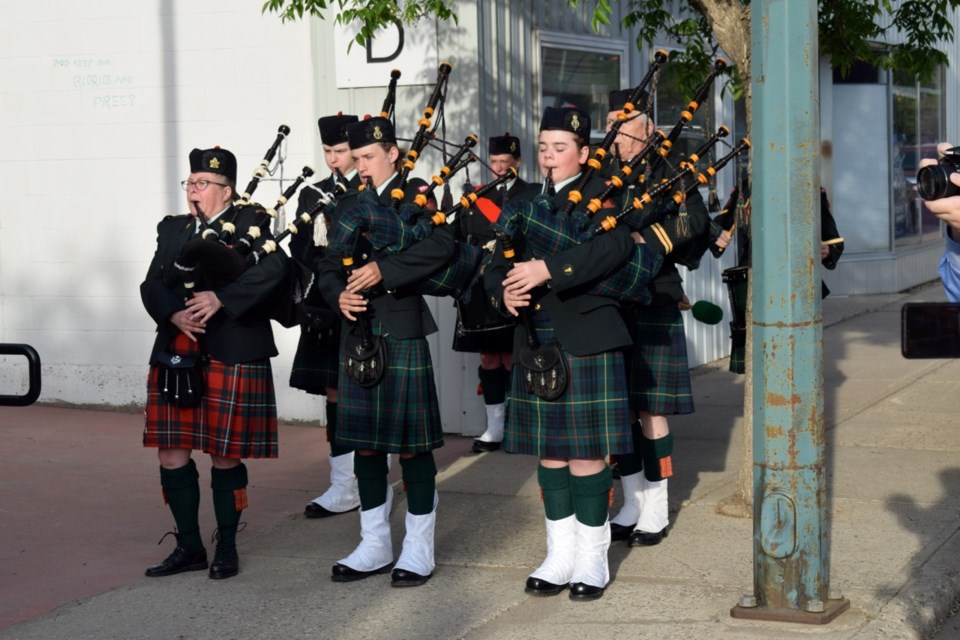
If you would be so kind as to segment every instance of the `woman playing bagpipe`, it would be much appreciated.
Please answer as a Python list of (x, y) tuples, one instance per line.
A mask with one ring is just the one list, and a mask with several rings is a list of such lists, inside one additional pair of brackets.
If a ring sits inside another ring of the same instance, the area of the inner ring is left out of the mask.
[[(326, 435), (329, 445), (330, 487), (305, 506), (304, 515), (309, 518), (323, 518), (356, 510), (360, 504), (353, 468), (353, 449), (336, 444), (337, 418), (337, 380), (339, 373), (340, 320), (337, 313), (327, 305), (317, 292), (304, 301), (300, 338), (291, 371), (290, 385), (308, 393), (326, 395)], [(338, 200), (349, 191), (356, 191), (361, 184), (359, 174), (354, 165), (347, 137), (347, 128), (358, 121), (357, 116), (340, 113), (318, 119), (318, 124), (325, 161), (332, 175), (301, 190), (298, 201), (297, 215), (311, 211), (321, 202), (328, 202), (327, 209), (330, 219)], [(289, 246), (291, 256), (318, 273), (327, 242), (327, 216), (319, 215), (314, 218), (313, 235), (292, 235)]]
[[(453, 232), (445, 225), (401, 252), (375, 256), (362, 236), (342, 245), (333, 237), (322, 263), (318, 286), (329, 305), (339, 310), (343, 318), (336, 445), (355, 449), (354, 468), (360, 495), (361, 542), (355, 550), (332, 568), (333, 581), (346, 582), (388, 572), (394, 561), (389, 518), (393, 492), (387, 481), (389, 453), (398, 453), (407, 496), (406, 532), (403, 547), (392, 572), (392, 586), (419, 586), (430, 578), (434, 569), (434, 532), (436, 520), (435, 464), (432, 451), (444, 444), (431, 359), (425, 337), (438, 329), (421, 295), (403, 291), (436, 272), (454, 254)], [(348, 130), (348, 140), (365, 189), (338, 202), (336, 217), (339, 221), (354, 207), (376, 205), (388, 216), (395, 216), (392, 192), (403, 183), (406, 172), (398, 173), (396, 168), (399, 155), (394, 128), (387, 118), (375, 117), (362, 120)], [(404, 187), (402, 203), (409, 203), (428, 188), (423, 180), (410, 179)], [(365, 255), (369, 262), (344, 274), (344, 265), (363, 262)], [(365, 360), (360, 357), (370, 353), (385, 355), (385, 361)], [(424, 207), (429, 211), (437, 206), (431, 198)]]
[(277, 422), (274, 390), (269, 357), (277, 356), (266, 303), (284, 277), (286, 257), (281, 252), (268, 256), (229, 284), (205, 291), (201, 277), (192, 289), (177, 269), (182, 247), (207, 224), (216, 229), (229, 222), (242, 229), (250, 227), (258, 214), (253, 207), (235, 207), (236, 158), (224, 148), (203, 149), (195, 149), (189, 154), (190, 176), (182, 184), (187, 193), (190, 215), (168, 216), (157, 226), (157, 248), (141, 288), (142, 302), (158, 327), (151, 355), (143, 446), (158, 448), (161, 486), (176, 523), (177, 548), (161, 563), (146, 570), (146, 576), (162, 576), (207, 568), (207, 556), (200, 534), (198, 511), (200, 498), (197, 468), (191, 457), (192, 450), (200, 450), (212, 456), (211, 485), (218, 530), (216, 552), (208, 574), (211, 578), (228, 578), (239, 572), (235, 538), (241, 512), (246, 506), (247, 471), (241, 459), (277, 457)]
[[(709, 216), (698, 190), (693, 188), (680, 204), (666, 196), (648, 205), (658, 218), (686, 219), (688, 233), (674, 240), (674, 251), (665, 256), (662, 267), (648, 285), (651, 296), (650, 303), (626, 305), (624, 310), (632, 337), (633, 347), (628, 354), (629, 390), (634, 446), (628, 454), (616, 456), (625, 502), (611, 521), (612, 540), (629, 540), (630, 546), (658, 544), (666, 534), (668, 519), (667, 479), (672, 475), (672, 438), (666, 416), (673, 414), (688, 414), (694, 411), (683, 321), (679, 304), (684, 298), (677, 257), (682, 244), (695, 242), (709, 232)], [(641, 112), (623, 126), (615, 144), (617, 159), (622, 164), (629, 163), (643, 149), (654, 132), (654, 125), (649, 115)], [(643, 183), (632, 182), (624, 195), (629, 199), (649, 185), (655, 185), (675, 170), (662, 160), (649, 176), (638, 170), (633, 175), (638, 179), (643, 176)], [(629, 90), (610, 92), (608, 126), (624, 106)], [(669, 224), (647, 226), (641, 233), (649, 243)]]
[[(569, 585), (571, 599), (591, 600), (601, 597), (610, 579), (607, 552), (611, 539), (607, 519), (612, 477), (604, 456), (629, 452), (632, 447), (623, 349), (631, 342), (616, 299), (592, 293), (592, 286), (638, 253), (638, 283), (645, 284), (663, 260), (654, 247), (639, 243), (624, 224), (572, 247), (558, 242), (534, 243), (536, 227), (564, 227), (561, 207), (579, 179), (589, 152), (590, 119), (586, 113), (574, 108), (547, 108), (541, 121), (537, 155), (540, 171), (546, 178), (544, 194), (527, 203), (508, 204), (498, 221), (504, 255), (499, 250), (483, 278), (489, 294), (506, 311), (525, 320), (517, 330), (514, 346), (514, 373), (508, 398), (504, 450), (539, 456), (538, 477), (546, 515), (547, 557), (526, 581), (525, 591), (533, 595), (556, 595)], [(582, 187), (583, 203), (604, 190), (604, 182), (593, 176)], [(522, 234), (515, 236), (511, 228), (518, 213), (525, 218)], [(537, 367), (548, 361), (556, 364), (540, 374)], [(515, 263), (509, 259), (514, 250), (518, 257)]]
[[(513, 322), (503, 318), (489, 305), (488, 296), (479, 292), (472, 296), (469, 304), (459, 304), (457, 324), (453, 346), (454, 351), (480, 353), (480, 364), (478, 375), (486, 411), (486, 429), (480, 437), (474, 440), (472, 450), (477, 453), (495, 451), (501, 447), (504, 430), (506, 392), (510, 382), (514, 328)], [(515, 200), (527, 190), (528, 184), (520, 178), (515, 178), (497, 189), (494, 193), (480, 199), (469, 209), (461, 213), (458, 219), (458, 240), (477, 245), (484, 245), (496, 238), (492, 226), (506, 202)], [(488, 162), (494, 176), (499, 177), (511, 169), (518, 170), (521, 162), (520, 139), (507, 133), (502, 136), (491, 136), (488, 141)]]

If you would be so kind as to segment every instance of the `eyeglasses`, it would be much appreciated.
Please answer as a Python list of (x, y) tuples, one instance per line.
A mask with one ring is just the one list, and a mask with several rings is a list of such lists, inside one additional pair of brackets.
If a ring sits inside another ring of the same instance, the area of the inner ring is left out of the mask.
[(189, 191), (191, 187), (198, 191), (203, 191), (211, 184), (223, 187), (228, 186), (227, 184), (206, 180), (200, 180), (196, 181), (182, 180), (180, 185), (184, 191)]

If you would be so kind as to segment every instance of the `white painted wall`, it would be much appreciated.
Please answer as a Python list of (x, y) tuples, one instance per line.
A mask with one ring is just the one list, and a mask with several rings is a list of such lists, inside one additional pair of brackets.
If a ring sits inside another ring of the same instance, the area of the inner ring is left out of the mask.
[[(28, 342), (37, 348), (43, 362), (43, 401), (104, 405), (143, 405), (147, 362), (154, 326), (140, 304), (138, 289), (155, 247), (155, 225), (165, 214), (185, 212), (184, 195), (176, 184), (188, 174), (187, 154), (192, 147), (224, 146), (237, 153), (242, 186), (284, 122), (290, 126), (285, 173), (288, 181), (315, 159), (310, 28), (308, 23), (282, 24), (275, 15), (261, 15), (262, 0), (209, 0), (197, 3), (176, 0), (75, 2), (70, 0), (0, 1), (0, 146), (4, 151), (0, 167), (0, 342)], [(281, 357), (274, 360), (279, 402), (283, 418), (312, 419), (321, 414), (322, 400), (289, 389), (286, 383), (297, 331), (277, 329)], [(272, 205), (280, 191), (276, 182), (262, 183), (256, 197)], [(0, 361), (0, 382), (11, 376), (10, 358)]]
[[(140, 407), (145, 399), (146, 362), (154, 326), (140, 304), (138, 289), (154, 248), (156, 222), (168, 214), (186, 211), (177, 184), (188, 173), (187, 154), (192, 147), (226, 146), (237, 154), (241, 187), (284, 122), (291, 127), (283, 173), (289, 181), (308, 163), (323, 171), (315, 117), (332, 112), (377, 113), (385, 94), (382, 88), (336, 90), (333, 24), (313, 20), (284, 24), (275, 15), (261, 15), (262, 0), (210, 0), (201, 4), (177, 0), (74, 2), (66, 0), (0, 1), (0, 148), (6, 150), (0, 167), (0, 340), (26, 343), (37, 347), (43, 362), (43, 401)], [(484, 422), (482, 401), (476, 394), (478, 357), (450, 351), (455, 315), (449, 299), (429, 300), (442, 331), (430, 338), (446, 431), (479, 434)], [(439, 30), (436, 46), (440, 58), (454, 63), (448, 95), (447, 136), (459, 142), (468, 132), (486, 136), (477, 117), (480, 78), (476, 4), (466, 0), (458, 7), (459, 25)], [(283, 419), (313, 420), (322, 414), (323, 400), (289, 388), (287, 382), (298, 331), (275, 327), (280, 355), (273, 362), (280, 414)], [(397, 119), (400, 136), (411, 136), (431, 86), (419, 85), (398, 90)], [(0, 357), (0, 393), (20, 393), (26, 381), (22, 358)], [(256, 198), (271, 205), (281, 189), (277, 182), (264, 182)], [(439, 157), (425, 156), (416, 173), (428, 176), (440, 167)]]

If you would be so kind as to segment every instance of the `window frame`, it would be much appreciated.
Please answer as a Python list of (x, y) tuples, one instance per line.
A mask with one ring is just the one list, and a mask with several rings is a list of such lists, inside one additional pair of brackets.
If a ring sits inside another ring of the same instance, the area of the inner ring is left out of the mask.
[[(534, 61), (535, 95), (537, 110), (535, 115), (537, 126), (544, 109), (543, 56), (544, 48), (561, 49), (603, 54), (615, 54), (619, 56), (619, 86), (614, 89), (620, 89), (629, 85), (629, 41), (602, 36), (568, 33), (537, 29), (533, 35), (537, 54)], [(605, 134), (605, 121), (592, 122), (591, 138), (602, 138)], [(596, 105), (591, 105), (591, 112)]]

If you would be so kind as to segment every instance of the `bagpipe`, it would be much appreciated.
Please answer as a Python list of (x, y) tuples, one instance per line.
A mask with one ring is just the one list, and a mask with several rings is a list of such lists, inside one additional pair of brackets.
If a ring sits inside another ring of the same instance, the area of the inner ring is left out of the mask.
[[(266, 208), (258, 203), (243, 199), (235, 201), (232, 206), (237, 210), (254, 209), (254, 220), (243, 235), (234, 242), (235, 226), (230, 220), (222, 223), (222, 231), (218, 232), (209, 225), (203, 212), (197, 207), (197, 217), (202, 229), (200, 237), (187, 241), (182, 247), (170, 275), (165, 282), (168, 286), (176, 286), (175, 278), (179, 278), (188, 291), (194, 290), (199, 275), (207, 289), (215, 290), (234, 282), (248, 269), (255, 266), (266, 256), (277, 251), (280, 242), (288, 236), (298, 233), (312, 224), (316, 212), (326, 203), (322, 200), (313, 211), (304, 213), (291, 223), (274, 239), (267, 238), (257, 246), (257, 242), (268, 231), (273, 220), (306, 179), (313, 175), (313, 169), (306, 165), (299, 176), (281, 194), (272, 208)], [(311, 270), (295, 261), (291, 260), (286, 262), (286, 271), (283, 283), (278, 287), (267, 303), (270, 317), (286, 327), (296, 326), (299, 322), (298, 307), (313, 285), (314, 275)], [(259, 169), (264, 169), (272, 159), (280, 143), (289, 132), (289, 128), (284, 125), (261, 162)], [(244, 195), (248, 197), (256, 187), (260, 173), (254, 171), (255, 180), (248, 186)]]
[[(570, 192), (568, 199), (560, 213), (573, 214), (559, 217), (577, 221), (576, 226), (583, 226), (584, 221), (590, 219), (604, 206), (604, 202), (612, 195), (626, 189), (633, 173), (646, 164), (652, 170), (657, 168), (668, 156), (676, 140), (687, 123), (691, 121), (700, 104), (706, 96), (714, 80), (726, 67), (726, 61), (718, 59), (708, 77), (703, 81), (677, 123), (667, 135), (658, 130), (653, 133), (642, 150), (615, 174), (601, 194), (590, 199), (586, 206), (588, 212), (577, 216), (574, 207), (583, 200), (582, 187), (590, 178), (589, 172), (599, 169), (602, 161), (606, 156), (620, 126), (629, 119), (629, 115), (634, 109), (633, 101), (644, 91), (658, 68), (666, 59), (665, 55), (655, 57), (652, 68), (638, 86), (633, 91), (601, 145), (582, 173), (577, 187)], [(608, 217), (603, 229), (594, 229), (592, 235), (611, 228), (622, 218), (628, 214), (624, 211), (613, 221)], [(697, 152), (698, 160), (724, 133), (713, 137)], [(585, 228), (571, 230), (572, 236), (580, 242), (590, 235)], [(632, 225), (635, 231), (641, 228)]]
[[(417, 205), (402, 205), (398, 211), (379, 203), (373, 189), (368, 187), (359, 194), (357, 204), (341, 214), (330, 233), (329, 247), (346, 258), (354, 255), (356, 245), (361, 235), (369, 242), (375, 253), (382, 255), (399, 253), (440, 228), (449, 233), (453, 232), (447, 223), (455, 219), (462, 210), (470, 207), (480, 198), (516, 177), (516, 170), (511, 168), (509, 172), (465, 195), (448, 211), (438, 210), (428, 215)], [(453, 255), (447, 263), (438, 266), (437, 272), (429, 278), (407, 289), (422, 295), (460, 297), (472, 282), (484, 253), (483, 247), (457, 242)]]
[[(414, 196), (411, 202), (404, 202), (406, 181), (417, 160), (435, 134), (430, 128), (433, 115), (442, 111), (443, 93), (452, 67), (446, 61), (440, 65), (436, 84), (429, 97), (409, 152), (402, 165), (399, 186), (391, 191), (391, 205), (382, 205), (372, 185), (364, 185), (358, 195), (356, 204), (340, 213), (329, 235), (329, 247), (344, 258), (353, 256), (360, 237), (365, 237), (376, 254), (387, 255), (400, 252), (440, 229), (447, 233), (453, 233), (449, 225), (463, 209), (471, 207), (481, 197), (516, 177), (517, 173), (513, 170), (462, 197), (459, 202), (447, 210), (440, 208), (433, 210), (429, 203), (436, 188), (445, 186), (453, 175), (477, 159), (472, 150), (478, 144), (476, 135), (468, 135), (424, 190)], [(460, 297), (473, 281), (483, 254), (483, 248), (456, 242), (453, 256), (444, 264), (437, 265), (437, 273), (419, 283), (404, 289), (422, 295)]]
[(400, 175), (400, 182), (397, 188), (391, 190), (392, 206), (396, 209), (404, 199), (407, 180), (423, 150), (426, 146), (432, 134), (427, 134), (431, 126), (431, 120), (437, 108), (438, 104), (444, 96), (444, 91), (453, 65), (447, 62), (442, 62), (438, 69), (438, 77), (433, 90), (423, 111), (423, 117), (418, 121), (419, 126), (406, 157), (401, 166)]
[(569, 193), (567, 202), (563, 205), (562, 214), (567, 215), (571, 214), (576, 205), (580, 203), (583, 197), (583, 191), (590, 179), (594, 171), (599, 171), (605, 158), (624, 123), (629, 119), (636, 108), (635, 103), (639, 102), (668, 58), (668, 54), (663, 50), (658, 50), (655, 54), (649, 70), (639, 84), (632, 90), (621, 111), (617, 114), (616, 119), (600, 144), (595, 150), (593, 156), (587, 162), (587, 166), (582, 173), (578, 182)]
[[(574, 209), (570, 215), (561, 215), (551, 198), (541, 195), (528, 202), (512, 204), (503, 210), (495, 226), (504, 236), (514, 239), (521, 235), (533, 256), (549, 256), (585, 242), (624, 223), (638, 233), (650, 227), (666, 253), (681, 264), (696, 265), (706, 246), (700, 247), (702, 232), (691, 239), (683, 205), (687, 194), (710, 180), (723, 166), (749, 146), (746, 139), (726, 156), (701, 172), (697, 172), (697, 162), (722, 138), (729, 134), (728, 127), (722, 127), (675, 171), (637, 197), (632, 198), (623, 209), (604, 217), (600, 221), (594, 220), (610, 196), (626, 189), (628, 178), (645, 163), (657, 170), (668, 157), (674, 142), (706, 96), (713, 81), (727, 66), (722, 59), (716, 62), (710, 74), (697, 90), (670, 134), (654, 133), (641, 152), (619, 171), (598, 196), (588, 202), (586, 209)], [(627, 262), (603, 279), (595, 283), (588, 292), (627, 301), (643, 303), (649, 301), (649, 292), (644, 285), (660, 265), (649, 249), (636, 246)], [(666, 229), (661, 222), (672, 207), (667, 205), (671, 200), (680, 212), (672, 216), (676, 229)], [(669, 201), (656, 207), (651, 205), (670, 193)], [(582, 193), (573, 197), (582, 201)]]
[[(714, 246), (717, 235), (713, 230), (714, 223), (711, 219), (710, 228), (704, 233), (698, 234), (689, 242), (677, 248), (673, 255), (673, 260), (691, 270), (698, 268), (702, 257), (706, 251)], [(750, 149), (751, 144), (748, 138), (744, 137), (729, 152), (709, 166), (702, 172), (698, 173), (695, 180), (687, 188), (687, 193), (715, 179), (719, 171), (731, 161), (737, 158), (744, 152)]]
[[(648, 214), (644, 213), (658, 198), (671, 192), (677, 184), (682, 182), (680, 188), (673, 192), (671, 198), (678, 207), (684, 201), (687, 193), (704, 184), (731, 158), (737, 155), (742, 149), (737, 151), (730, 156), (718, 167), (708, 167), (704, 173), (697, 173), (697, 163), (720, 139), (729, 135), (729, 128), (722, 124), (715, 133), (699, 148), (679, 164), (679, 168), (640, 195), (631, 199), (623, 209), (616, 214), (605, 217), (590, 230), (592, 236), (611, 229), (625, 221), (632, 230), (639, 231), (656, 223), (665, 211), (662, 207)], [(683, 226), (686, 222), (681, 211), (677, 217), (678, 233), (679, 237), (688, 237), (690, 232), (684, 232)], [(688, 183), (682, 183), (688, 176), (695, 178)]]
[[(612, 218), (608, 216), (601, 225), (607, 230), (615, 226), (620, 220), (627, 218), (632, 229), (638, 231), (657, 222), (654, 215), (648, 215), (646, 219), (632, 220), (630, 218), (640, 212), (656, 198), (664, 194), (675, 184), (695, 171), (697, 162), (721, 138), (729, 134), (729, 128), (722, 126), (695, 153), (690, 155), (685, 162), (680, 162), (680, 171), (675, 171), (673, 175), (654, 187), (656, 194), (649, 190), (640, 199), (634, 198), (631, 207), (626, 208), (617, 216)], [(677, 122), (666, 136), (659, 134), (659, 147), (648, 163), (648, 153), (641, 153), (641, 163), (647, 163), (646, 173), (654, 176), (669, 156), (673, 146), (687, 124), (691, 122), (700, 105), (706, 98), (715, 78), (726, 69), (727, 64), (724, 59), (718, 57), (711, 71), (695, 92), (694, 98), (688, 102), (687, 108), (683, 110)], [(631, 175), (639, 167), (632, 161), (627, 166), (628, 170), (622, 178), (615, 176), (610, 183), (618, 189), (623, 189), (623, 180)], [(683, 218), (684, 213), (681, 208), (678, 220), (678, 232), (682, 238), (689, 236), (688, 230), (684, 228), (686, 222)], [(587, 205), (593, 215), (599, 210), (599, 203), (595, 200)], [(676, 192), (681, 194), (681, 201), (673, 200), (680, 206), (687, 190)], [(646, 179), (641, 175), (637, 183), (643, 185)], [(594, 233), (601, 232), (599, 226), (594, 228)]]
[(401, 72), (398, 68), (391, 71), (391, 78), (388, 87), (388, 91), (381, 109), (381, 117), (388, 119), (393, 120), (395, 115), (396, 91), (397, 82), (401, 76)]
[[(314, 174), (313, 168), (309, 166), (304, 166), (299, 176), (281, 194), (273, 207), (267, 208), (251, 203), (257, 208), (257, 215), (254, 222), (238, 240), (233, 247), (244, 257), (252, 254), (255, 241), (261, 237), (272, 226), (278, 215), (278, 211), (282, 209), (301, 186), (305, 180)], [(226, 224), (223, 231), (227, 231)]]
[(284, 124), (279, 127), (277, 137), (265, 153), (263, 158), (258, 166), (254, 171), (251, 179), (244, 191), (240, 196), (239, 202), (243, 204), (250, 204), (252, 196), (261, 181), (269, 172), (269, 168), (282, 142), (290, 132), (290, 127)]
[(199, 238), (193, 239), (184, 244), (176, 264), (179, 270), (192, 273), (198, 268), (203, 275), (205, 284), (212, 289), (217, 289), (234, 281), (243, 271), (259, 262), (260, 258), (276, 250), (276, 240), (269, 244), (263, 244), (269, 249), (254, 250), (255, 243), (269, 228), (270, 224), (277, 214), (277, 209), (281, 208), (296, 191), (305, 179), (314, 173), (311, 168), (305, 166), (303, 172), (279, 197), (274, 208), (266, 209), (254, 203), (243, 205), (234, 203), (233, 207), (253, 207), (256, 211), (254, 222), (243, 235), (233, 245), (223, 236), (233, 232), (235, 228), (231, 222), (223, 224), (224, 234), (220, 235), (207, 225), (202, 212), (198, 211), (198, 218), (205, 227)]

